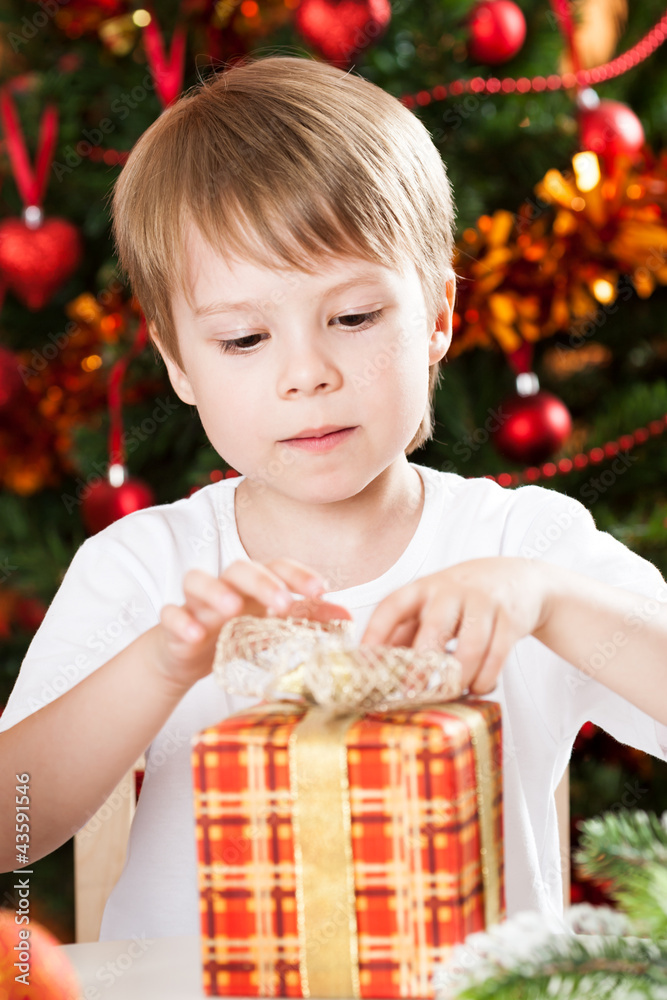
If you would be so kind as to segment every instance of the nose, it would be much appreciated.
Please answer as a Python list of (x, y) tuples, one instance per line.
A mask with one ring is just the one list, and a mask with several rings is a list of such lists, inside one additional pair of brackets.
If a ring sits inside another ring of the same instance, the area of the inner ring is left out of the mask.
[(322, 343), (323, 334), (319, 334), (319, 342), (316, 334), (306, 334), (289, 338), (284, 342), (278, 378), (278, 391), (281, 396), (289, 397), (299, 394), (309, 395), (315, 392), (330, 391), (339, 387), (342, 382), (342, 375), (339, 367), (331, 353), (331, 347)]

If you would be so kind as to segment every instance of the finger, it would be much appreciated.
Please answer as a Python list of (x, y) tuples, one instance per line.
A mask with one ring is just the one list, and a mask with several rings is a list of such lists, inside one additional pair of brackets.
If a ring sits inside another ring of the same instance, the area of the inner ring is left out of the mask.
[(490, 643), (480, 670), (468, 686), (472, 694), (488, 694), (496, 687), (499, 675), (511, 651), (516, 639), (505, 616), (499, 615), (496, 619)]
[(167, 632), (174, 638), (187, 643), (197, 643), (207, 636), (207, 632), (203, 624), (196, 619), (186, 608), (173, 605), (164, 605), (160, 617), (161, 623)]
[(463, 610), (460, 598), (449, 596), (424, 607), (419, 626), (413, 641), (413, 649), (422, 651), (433, 650), (440, 650), (444, 652), (447, 642), (456, 635)]
[(183, 584), (185, 601), (185, 607), (196, 618), (210, 627), (214, 627), (236, 614), (241, 613), (244, 606), (243, 597), (232, 587), (227, 585), (219, 579), (201, 570), (191, 570), (185, 575)]
[(457, 627), (457, 657), (468, 663), (476, 662), (480, 664), (489, 646), (495, 621), (495, 613), (492, 606), (483, 601), (477, 601), (469, 597), (465, 603)]
[[(267, 607), (271, 613), (287, 611), (294, 599), (293, 594), (300, 594), (299, 587), (309, 583), (310, 579), (304, 571), (291, 565), (290, 560), (273, 560), (271, 565), (248, 561), (237, 560), (230, 565), (220, 579), (230, 583), (239, 591), (260, 603), (262, 614)], [(294, 591), (290, 591), (288, 583), (292, 584)], [(280, 574), (287, 574), (287, 582)], [(280, 571), (275, 571), (272, 566)]]
[(409, 648), (413, 645), (414, 639), (418, 631), (420, 623), (418, 618), (412, 618), (400, 624), (396, 627), (390, 636), (387, 644), (391, 646), (404, 646)]
[(362, 645), (386, 644), (398, 625), (414, 618), (419, 619), (426, 599), (424, 591), (418, 581), (413, 584), (409, 584), (395, 591), (382, 600), (377, 606), (371, 616), (361, 639)]
[(293, 599), (285, 583), (262, 564), (238, 560), (231, 564), (218, 579), (200, 570), (189, 570), (184, 579), (184, 588), (187, 604), (197, 608), (198, 615), (211, 619), (211, 611), (225, 620), (235, 614), (243, 613), (260, 615), (265, 614), (267, 606), (280, 610), (287, 610)]
[(496, 614), (487, 603), (475, 603), (473, 599), (467, 601), (457, 631), (457, 639), (456, 658), (461, 662), (463, 669), (463, 682), (468, 688), (481, 669), (491, 644), (495, 626)]
[(318, 572), (295, 560), (286, 557), (268, 561), (265, 565), (276, 575), (286, 582), (293, 592), (309, 597), (319, 596), (331, 589), (329, 582)]

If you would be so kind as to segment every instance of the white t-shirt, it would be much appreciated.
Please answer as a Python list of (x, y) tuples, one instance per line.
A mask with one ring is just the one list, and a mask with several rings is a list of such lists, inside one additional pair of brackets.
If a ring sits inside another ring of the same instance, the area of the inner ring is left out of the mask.
[[(29, 648), (0, 723), (4, 731), (74, 685), (155, 624), (164, 603), (183, 603), (182, 580), (187, 569), (198, 567), (216, 576), (233, 561), (249, 559), (238, 537), (233, 496), (242, 476), (207, 486), (189, 498), (130, 514), (84, 542), (77, 552)], [(508, 915), (527, 908), (562, 914), (562, 882), (554, 792), (567, 765), (575, 735), (588, 719), (623, 743), (667, 760), (667, 728), (529, 636), (515, 643), (490, 699), (501, 702), (503, 723), (506, 898)], [(542, 559), (646, 596), (647, 617), (654, 601), (667, 601), (667, 586), (658, 569), (597, 527), (581, 502), (534, 484), (506, 490), (487, 478), (468, 479), (411, 463), (422, 477), (426, 491), (422, 516), (411, 541), (395, 564), (376, 580), (326, 595), (351, 611), (358, 643), (377, 603), (404, 584), (469, 559), (501, 555)], [(130, 836), (126, 865), (105, 909), (100, 938), (105, 940), (199, 934), (199, 916), (190, 750), (191, 736), (252, 702), (222, 692), (211, 674), (191, 687), (147, 750), (147, 770)]]

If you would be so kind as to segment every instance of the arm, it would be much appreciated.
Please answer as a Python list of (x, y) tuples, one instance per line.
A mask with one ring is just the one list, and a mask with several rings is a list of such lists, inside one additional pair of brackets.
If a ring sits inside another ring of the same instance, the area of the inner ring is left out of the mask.
[[(543, 619), (532, 635), (559, 656), (571, 663), (589, 677), (594, 678), (663, 724), (667, 726), (667, 603), (612, 586), (564, 567), (537, 562), (544, 581), (546, 595)], [(662, 595), (667, 595), (667, 584)]]
[(223, 624), (236, 614), (264, 615), (282, 599), (284, 612), (293, 604), (288, 585), (298, 593), (321, 593), (325, 586), (317, 574), (293, 560), (283, 559), (265, 565), (242, 561), (233, 562), (218, 579), (198, 570), (189, 570), (184, 579), (185, 605), (164, 605), (159, 624), (145, 632), (73, 688), (0, 735), (0, 871), (11, 871), (27, 861), (17, 862), (15, 847), (15, 775), (28, 774), (30, 789), (30, 837), (27, 863), (38, 860), (64, 843), (90, 819), (163, 726), (185, 693), (200, 679), (210, 674), (218, 634)]
[(0, 799), (3, 805), (0, 815), (0, 871), (10, 871), (20, 866), (15, 850), (14, 807), (16, 774), (29, 774), (29, 807), (30, 827), (27, 862), (36, 861), (59, 847), (90, 819), (159, 731), (185, 693), (185, 688), (171, 682), (158, 668), (157, 630), (161, 627), (156, 625), (70, 690), (0, 735)]

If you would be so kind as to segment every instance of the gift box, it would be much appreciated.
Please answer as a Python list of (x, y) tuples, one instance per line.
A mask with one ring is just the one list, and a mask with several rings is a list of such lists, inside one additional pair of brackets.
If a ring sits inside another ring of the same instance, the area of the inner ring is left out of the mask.
[[(447, 958), (453, 945), (504, 917), (500, 706), (495, 702), (470, 698), (376, 711), (316, 705), (304, 700), (263, 702), (193, 736), (192, 756), (201, 923), (203, 986), (208, 996), (359, 997), (433, 997), (432, 976), (436, 964)], [(293, 690), (294, 660), (290, 653), (282, 666)]]

